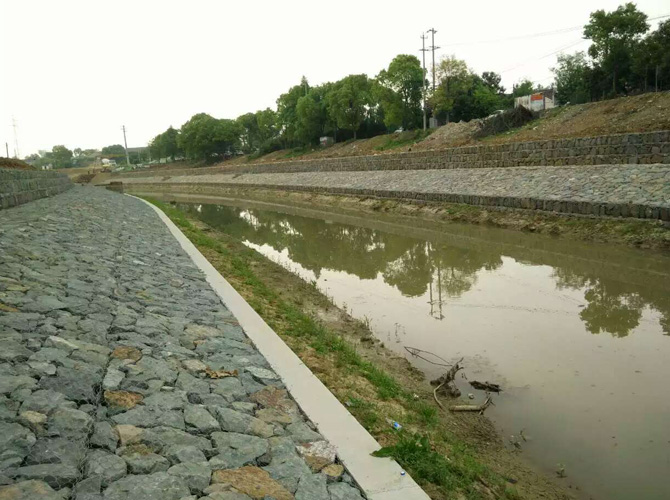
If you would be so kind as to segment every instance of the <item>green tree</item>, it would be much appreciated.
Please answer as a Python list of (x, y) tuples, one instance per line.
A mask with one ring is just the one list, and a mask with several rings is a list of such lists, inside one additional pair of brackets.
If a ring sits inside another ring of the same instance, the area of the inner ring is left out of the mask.
[(439, 83), (430, 100), (434, 115), (445, 117), (447, 122), (450, 121), (451, 116), (457, 96), (471, 86), (473, 73), (470, 70), (465, 62), (452, 55), (441, 59), (436, 68), (436, 77)]
[(182, 126), (177, 141), (178, 147), (182, 148), (189, 157), (208, 160), (214, 157), (220, 157), (235, 152), (239, 146), (243, 128), (235, 120), (221, 119), (216, 119), (205, 113), (195, 115)]
[(257, 117), (255, 113), (250, 112), (240, 116), (236, 120), (242, 128), (242, 134), (240, 138), (242, 146), (242, 150), (246, 153), (250, 153), (257, 150), (259, 146), (259, 134)]
[(482, 73), (482, 79), (485, 85), (492, 90), (497, 94), (505, 94), (505, 88), (501, 84), (502, 78), (500, 74), (493, 72), (486, 71)]
[(325, 120), (325, 114), (323, 108), (312, 91), (307, 94), (299, 98), (296, 107), (296, 127), (295, 131), (296, 139), (305, 145), (316, 143), (322, 133)]
[(555, 80), (557, 93), (557, 99), (560, 104), (572, 103), (573, 104), (584, 103), (590, 101), (590, 79), (591, 69), (584, 52), (578, 52), (574, 54), (561, 54), (557, 56), (558, 65), (552, 69), (555, 76)]
[(286, 147), (295, 144), (296, 140), (297, 114), (297, 105), (299, 98), (308, 94), (309, 90), (309, 85), (307, 79), (303, 76), (300, 84), (290, 88), (288, 92), (280, 95), (277, 101), (277, 123)]
[(387, 70), (381, 70), (376, 79), (381, 89), (376, 86), (372, 96), (377, 97), (384, 113), (384, 121), (387, 127), (401, 125), (406, 129), (413, 129), (419, 126), (422, 113), (421, 109), (422, 93), (424, 82), (423, 70), (418, 57), (402, 54), (395, 57), (391, 62)]
[(600, 10), (591, 13), (589, 23), (584, 26), (583, 36), (593, 42), (589, 49), (589, 55), (601, 65), (605, 71), (611, 75), (613, 95), (617, 93), (618, 89), (626, 89), (631, 69), (631, 55), (635, 46), (649, 27), (646, 14), (640, 12), (634, 4), (630, 2), (618, 7), (615, 11), (607, 12)]
[(328, 112), (339, 128), (351, 131), (356, 139), (358, 130), (365, 119), (372, 100), (371, 95), (371, 86), (370, 81), (364, 73), (357, 75), (349, 75), (335, 84), (332, 89), (327, 95)]
[(535, 84), (527, 78), (520, 81), (513, 85), (513, 90), (512, 94), (514, 98), (528, 95), (533, 94), (535, 89)]
[(52, 148), (51, 156), (51, 160), (53, 164), (54, 168), (66, 168), (72, 166), (72, 162), (73, 152), (64, 146), (62, 145), (57, 145)]
[(119, 144), (115, 144), (117, 145), (112, 145), (103, 147), (101, 151), (102, 155), (125, 155), (125, 147)]

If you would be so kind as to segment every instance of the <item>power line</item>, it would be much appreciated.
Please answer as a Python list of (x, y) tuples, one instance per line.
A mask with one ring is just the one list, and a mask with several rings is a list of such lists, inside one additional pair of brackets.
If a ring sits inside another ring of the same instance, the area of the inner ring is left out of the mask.
[(543, 59), (551, 56), (569, 48), (576, 46), (582, 43), (588, 41), (585, 39), (579, 39), (581, 40), (574, 41), (555, 50), (545, 55), (538, 57), (534, 57), (521, 62), (516, 65), (500, 71), (501, 74), (518, 68), (523, 66), (530, 62)]
[[(583, 29), (583, 24), (578, 26), (568, 27), (549, 31), (523, 35), (494, 39), (452, 43), (445, 45), (445, 47), (486, 44), (520, 40), (563, 34)], [(648, 21), (652, 21), (670, 17), (670, 13), (665, 15), (657, 16), (647, 19)]]

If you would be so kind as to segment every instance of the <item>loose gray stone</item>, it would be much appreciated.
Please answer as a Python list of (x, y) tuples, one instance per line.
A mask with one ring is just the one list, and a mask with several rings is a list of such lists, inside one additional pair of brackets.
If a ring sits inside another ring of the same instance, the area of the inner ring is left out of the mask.
[(124, 380), (125, 374), (118, 370), (111, 368), (108, 369), (104, 379), (103, 380), (103, 389), (108, 390), (113, 390), (119, 387), (120, 383)]
[(168, 474), (178, 477), (184, 480), (189, 487), (191, 492), (193, 493), (200, 494), (209, 485), (211, 477), (211, 470), (208, 464), (204, 463), (199, 463), (187, 462), (174, 465), (168, 470)]
[(223, 407), (213, 407), (213, 410), (222, 430), (247, 434), (252, 434), (257, 436), (266, 438), (271, 437), (274, 433), (272, 426), (250, 415), (238, 411)]
[(308, 442), (319, 441), (323, 440), (322, 436), (308, 427), (304, 422), (294, 422), (296, 423), (289, 424), (286, 428), (295, 442), (302, 443)]
[(139, 427), (151, 427), (164, 426), (173, 427), (177, 429), (185, 429), (185, 425), (183, 415), (181, 411), (175, 410), (164, 411), (159, 408), (151, 407), (137, 407), (120, 414), (115, 415), (111, 418), (115, 423), (133, 425)]
[(173, 465), (178, 463), (189, 462), (193, 462), (197, 463), (206, 462), (207, 460), (203, 452), (194, 446), (180, 446), (176, 445), (174, 446), (170, 446), (163, 450), (163, 454)]
[(36, 480), (28, 480), (5, 486), (0, 486), (0, 498), (10, 500), (64, 500), (64, 497), (45, 482)]
[(90, 444), (95, 447), (105, 448), (111, 451), (115, 451), (118, 443), (119, 437), (116, 431), (109, 422), (96, 422), (94, 425), (94, 429), (90, 439)]
[(71, 400), (83, 403), (94, 403), (96, 400), (95, 386), (100, 380), (90, 374), (84, 377), (80, 370), (61, 366), (58, 368), (56, 377), (43, 377), (40, 382), (42, 389), (50, 389), (63, 394)]
[(86, 473), (87, 477), (96, 476), (100, 477), (102, 482), (102, 486), (105, 487), (114, 481), (124, 477), (127, 473), (127, 469), (126, 462), (120, 457), (102, 450), (93, 450), (88, 454), (86, 468)]
[(160, 455), (153, 453), (129, 453), (123, 455), (123, 458), (127, 464), (130, 472), (134, 474), (149, 474), (168, 470), (170, 464), (167, 459)]
[(31, 449), (29, 454), (26, 459), (26, 463), (30, 465), (51, 463), (60, 464), (65, 464), (78, 467), (84, 462), (86, 449), (84, 440), (79, 442), (64, 438), (44, 438), (38, 440)]
[(191, 495), (189, 489), (185, 482), (181, 479), (165, 472), (160, 472), (148, 475), (127, 476), (113, 483), (104, 491), (104, 500), (126, 500), (130, 499), (155, 500), (178, 500), (185, 496)]
[(36, 441), (35, 435), (28, 429), (17, 423), (0, 422), (0, 470), (10, 467), (20, 465)]
[(278, 380), (279, 376), (272, 371), (264, 368), (253, 366), (246, 366), (244, 369), (255, 377), (259, 379), (272, 380)]
[(214, 431), (220, 430), (219, 422), (202, 406), (188, 405), (184, 411), (184, 419), (187, 426), (193, 427), (199, 432), (207, 434)]
[(17, 342), (7, 341), (3, 343), (2, 348), (0, 351), (0, 361), (11, 361), (15, 362), (26, 361), (29, 357), (33, 355), (32, 351), (26, 348), (21, 344)]
[(78, 468), (74, 466), (66, 464), (40, 464), (26, 466), (6, 471), (6, 474), (19, 480), (38, 480), (43, 481), (50, 485), (53, 489), (58, 489), (73, 485), (80, 478), (80, 472)]
[(326, 477), (321, 474), (312, 474), (310, 475), (306, 475), (301, 478), (298, 484), (298, 488), (295, 495), (295, 500), (303, 500), (328, 499), (329, 497), (326, 485)]
[(79, 410), (67, 408), (60, 408), (53, 411), (48, 420), (48, 429), (50, 434), (75, 440), (83, 440), (87, 438), (93, 427), (93, 419), (87, 414)]
[(363, 498), (360, 494), (359, 490), (343, 482), (331, 483), (333, 484), (328, 485), (328, 491), (330, 495), (331, 500), (363, 500)]
[(42, 413), (49, 414), (57, 408), (75, 408), (76, 404), (74, 402), (68, 401), (64, 395), (59, 392), (51, 390), (39, 390), (34, 392), (27, 398), (23, 402), (21, 406), (21, 411), (34, 411)]
[(25, 388), (30, 389), (35, 389), (37, 385), (37, 381), (33, 378), (28, 376), (22, 375), (17, 376), (6, 376), (0, 377), (0, 394), (8, 394), (16, 390)]

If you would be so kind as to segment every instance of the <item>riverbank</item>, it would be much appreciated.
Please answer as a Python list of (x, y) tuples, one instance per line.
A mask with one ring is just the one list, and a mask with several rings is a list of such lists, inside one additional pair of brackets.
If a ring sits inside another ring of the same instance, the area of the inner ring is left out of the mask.
[[(393, 354), (376, 341), (367, 326), (336, 307), (314, 287), (226, 234), (216, 231), (165, 203), (156, 202), (211, 262), (273, 328), (305, 363), (375, 437), (399, 461), (433, 498), (571, 498), (565, 483), (570, 479), (553, 480), (536, 473), (516, 456), (505, 449), (487, 418), (472, 414), (462, 415), (441, 412), (433, 400), (432, 389), (417, 371), (404, 359)], [(404, 429), (400, 434), (388, 424), (387, 419), (403, 423)], [(415, 433), (428, 437), (430, 447), (415, 437)]]
[(179, 186), (174, 190), (166, 186), (128, 184), (123, 186), (127, 192), (150, 196), (154, 194), (177, 199), (182, 195), (213, 196), (314, 209), (320, 209), (349, 213), (388, 214), (415, 225), (417, 219), (435, 222), (454, 222), (511, 229), (529, 233), (545, 234), (571, 240), (619, 244), (640, 248), (670, 251), (670, 227), (659, 221), (616, 218), (602, 218), (562, 215), (552, 213), (514, 209), (485, 208), (471, 205), (447, 203), (404, 200), (393, 200), (364, 196), (350, 196), (252, 188), (244, 188), (218, 185), (214, 186), (192, 184)]

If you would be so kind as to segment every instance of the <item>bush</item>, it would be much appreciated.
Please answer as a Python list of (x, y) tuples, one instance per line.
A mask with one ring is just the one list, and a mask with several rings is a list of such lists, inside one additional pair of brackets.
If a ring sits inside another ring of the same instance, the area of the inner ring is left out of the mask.
[(520, 105), (519, 107), (507, 110), (503, 112), (489, 117), (483, 120), (481, 127), (475, 134), (475, 138), (481, 138), (506, 132), (512, 129), (520, 127), (530, 122), (536, 118), (537, 114)]

